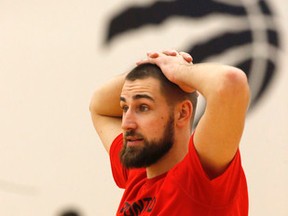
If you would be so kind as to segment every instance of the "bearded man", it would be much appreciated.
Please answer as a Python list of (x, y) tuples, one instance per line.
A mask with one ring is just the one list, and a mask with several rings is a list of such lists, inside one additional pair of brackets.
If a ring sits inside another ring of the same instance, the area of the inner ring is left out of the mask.
[[(239, 144), (243, 131), (250, 95), (247, 78), (244, 72), (235, 67), (213, 63), (193, 64), (191, 56), (187, 53), (169, 50), (162, 52), (149, 52), (145, 59), (139, 61), (137, 66), (127, 74), (119, 75), (96, 90), (91, 100), (90, 109), (94, 126), (105, 148), (110, 156), (113, 176), (117, 185), (125, 190), (116, 215), (138, 215), (171, 216), (182, 215), (244, 216), (248, 216), (248, 196), (246, 179), (241, 163)], [(194, 130), (192, 127), (196, 109), (198, 92), (206, 99), (206, 105), (205, 112)]]

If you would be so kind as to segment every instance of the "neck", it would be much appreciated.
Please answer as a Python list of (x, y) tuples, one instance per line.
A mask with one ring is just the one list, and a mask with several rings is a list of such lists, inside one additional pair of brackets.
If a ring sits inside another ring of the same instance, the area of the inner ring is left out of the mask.
[(154, 164), (146, 168), (147, 178), (150, 179), (158, 176), (168, 171), (173, 168), (176, 164), (183, 160), (183, 159), (188, 152), (188, 145), (190, 136), (185, 139), (180, 140), (174, 142), (173, 146), (167, 154), (165, 155), (158, 161)]

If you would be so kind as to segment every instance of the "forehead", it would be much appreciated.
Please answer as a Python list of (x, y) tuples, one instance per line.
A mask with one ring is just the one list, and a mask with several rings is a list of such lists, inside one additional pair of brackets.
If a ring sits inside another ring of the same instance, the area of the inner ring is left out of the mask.
[(157, 79), (150, 77), (148, 78), (142, 79), (138, 79), (133, 81), (127, 80), (125, 81), (122, 89), (121, 96), (127, 98), (132, 97), (137, 94), (146, 94), (156, 99), (160, 97), (163, 97), (160, 92), (160, 83)]

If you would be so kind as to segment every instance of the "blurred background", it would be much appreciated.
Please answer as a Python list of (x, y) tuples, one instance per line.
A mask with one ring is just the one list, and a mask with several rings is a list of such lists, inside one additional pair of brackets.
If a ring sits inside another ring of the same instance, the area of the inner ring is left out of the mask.
[[(123, 192), (114, 184), (110, 169), (109, 158), (93, 128), (89, 112), (89, 102), (95, 88), (114, 76), (131, 69), (137, 60), (143, 58), (147, 51), (171, 48), (188, 52), (194, 57), (194, 62), (214, 61), (237, 66), (244, 70), (248, 77), (252, 93), (252, 98), (241, 146), (243, 164), (248, 182), (250, 198), (250, 216), (288, 216), (288, 135), (288, 77), (287, 68), (288, 2), (279, 0), (173, 0), (123, 0), (119, 1), (111, 0), (102, 1), (90, 0), (77, 1), (73, 0), (46, 0), (40, 1), (0, 0), (0, 7), (0, 216), (77, 216), (114, 215)], [(198, 120), (202, 114), (205, 104), (202, 100), (197, 112)]]

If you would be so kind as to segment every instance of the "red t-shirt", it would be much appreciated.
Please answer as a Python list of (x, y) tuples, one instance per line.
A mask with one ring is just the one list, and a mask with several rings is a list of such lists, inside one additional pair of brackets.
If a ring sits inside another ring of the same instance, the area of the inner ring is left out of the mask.
[(246, 180), (241, 164), (241, 160), (239, 150), (236, 154), (226, 171), (220, 176), (212, 180), (207, 177), (201, 165), (193, 143), (193, 138), (190, 139), (189, 148), (189, 152), (182, 161), (177, 164), (170, 170), (166, 173), (151, 179), (147, 179), (145, 168), (137, 169), (127, 169), (122, 166), (119, 157), (119, 152), (122, 146), (123, 137), (121, 133), (114, 140), (110, 149), (110, 157), (113, 176), (117, 185), (125, 190), (116, 215), (155, 216), (248, 216), (248, 196)]

